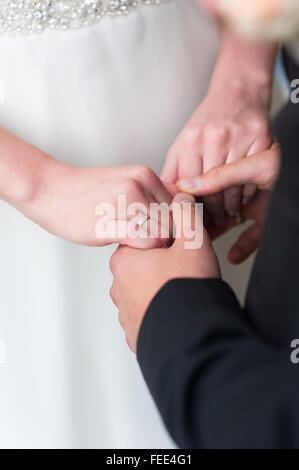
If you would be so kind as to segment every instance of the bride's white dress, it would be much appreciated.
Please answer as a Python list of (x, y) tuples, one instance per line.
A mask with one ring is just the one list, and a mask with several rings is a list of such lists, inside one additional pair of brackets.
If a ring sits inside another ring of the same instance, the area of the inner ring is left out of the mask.
[[(1, 201), (0, 206), (0, 340), (5, 344), (5, 362), (0, 365), (0, 447), (44, 447), (161, 448), (173, 445), (164, 428), (142, 378), (135, 358), (127, 348), (117, 317), (117, 312), (108, 296), (112, 278), (109, 272), (109, 257), (116, 247), (92, 248), (77, 246), (50, 235)], [(0, 36), (0, 75), (1, 85), (0, 124), (61, 161), (71, 165), (94, 166), (143, 163), (160, 173), (167, 150), (196, 106), (205, 95), (217, 53), (219, 34), (207, 17), (196, 8), (194, 0), (174, 0), (156, 7), (140, 5), (124, 17), (105, 17), (98, 23), (76, 30), (61, 31), (46, 29), (40, 34), (16, 37)]]

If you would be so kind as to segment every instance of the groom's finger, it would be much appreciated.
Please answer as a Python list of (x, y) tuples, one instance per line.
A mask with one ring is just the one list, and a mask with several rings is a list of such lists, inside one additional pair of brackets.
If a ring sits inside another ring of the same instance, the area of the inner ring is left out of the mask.
[(182, 180), (177, 183), (179, 189), (193, 194), (197, 196), (208, 195), (218, 193), (233, 186), (249, 183), (257, 184), (260, 189), (270, 189), (272, 188), (278, 174), (280, 162), (280, 152), (278, 144), (274, 144), (271, 149), (264, 152), (247, 157), (235, 162), (217, 167), (210, 170), (203, 175), (195, 178)]
[[(202, 216), (196, 208), (194, 197), (188, 194), (180, 193), (174, 198), (172, 206), (173, 218), (175, 229), (175, 236), (176, 238), (173, 247), (181, 249), (188, 247), (190, 243), (194, 244), (198, 239), (201, 246), (203, 229), (203, 221)], [(200, 246), (196, 247), (200, 249)]]

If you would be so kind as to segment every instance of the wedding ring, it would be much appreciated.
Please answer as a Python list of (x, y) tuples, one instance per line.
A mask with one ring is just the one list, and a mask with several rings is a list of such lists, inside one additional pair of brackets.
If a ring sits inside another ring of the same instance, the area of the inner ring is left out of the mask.
[(141, 227), (151, 218), (146, 215), (142, 215), (144, 216), (139, 216), (141, 217), (137, 220), (136, 225), (140, 227)]

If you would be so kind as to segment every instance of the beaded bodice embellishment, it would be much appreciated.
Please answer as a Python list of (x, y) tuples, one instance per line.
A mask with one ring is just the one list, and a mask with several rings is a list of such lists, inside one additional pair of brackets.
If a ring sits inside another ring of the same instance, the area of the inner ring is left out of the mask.
[(100, 21), (104, 17), (108, 15), (113, 16), (126, 15), (135, 8), (141, 5), (155, 6), (171, 1), (169, 0), (0, 0), (0, 34), (4, 34), (12, 36), (26, 35), (34, 33), (39, 33), (48, 28), (64, 30), (75, 29), (93, 24)]

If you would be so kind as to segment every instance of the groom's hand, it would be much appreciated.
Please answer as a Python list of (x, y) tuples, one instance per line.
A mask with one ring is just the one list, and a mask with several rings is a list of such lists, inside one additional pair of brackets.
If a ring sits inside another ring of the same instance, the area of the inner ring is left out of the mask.
[[(110, 293), (112, 299), (119, 310), (119, 321), (125, 331), (128, 344), (132, 351), (136, 352), (139, 330), (147, 308), (154, 297), (164, 284), (174, 278), (216, 278), (221, 276), (217, 259), (206, 231), (203, 228), (203, 240), (200, 248), (189, 249), (190, 238), (181, 237), (176, 239), (173, 245), (169, 248), (163, 248), (145, 251), (124, 247), (118, 248), (111, 259), (110, 265), (114, 280)], [(193, 197), (185, 194), (179, 194), (174, 198), (173, 213), (174, 224), (177, 228), (186, 223), (193, 228), (198, 226), (198, 218), (202, 227), (201, 217), (196, 210)], [(189, 210), (192, 203), (191, 213)]]
[[(241, 215), (243, 222), (253, 220), (254, 224), (246, 228), (229, 252), (228, 257), (233, 264), (238, 264), (244, 261), (257, 250), (263, 231), (265, 219), (267, 212), (272, 190), (278, 177), (280, 168), (280, 148), (278, 144), (273, 144), (271, 149), (244, 159), (212, 169), (203, 175), (198, 177), (179, 181), (177, 185), (179, 190), (189, 192), (196, 196), (203, 196), (215, 194), (237, 185), (254, 184), (259, 190), (254, 200), (244, 207)], [(214, 240), (239, 223), (236, 219), (230, 218), (225, 226), (220, 228), (214, 225), (212, 220), (205, 220), (205, 225), (211, 238)]]

